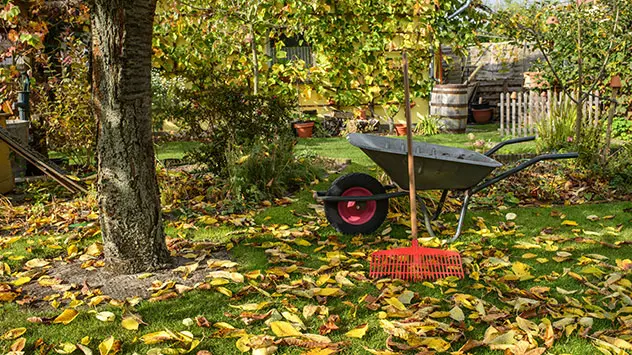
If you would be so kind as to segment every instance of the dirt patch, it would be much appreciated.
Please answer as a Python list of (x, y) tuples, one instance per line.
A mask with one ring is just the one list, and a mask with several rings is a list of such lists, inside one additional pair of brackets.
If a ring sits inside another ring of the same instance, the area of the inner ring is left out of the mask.
[[(174, 281), (176, 285), (188, 288), (204, 282), (209, 271), (206, 261), (212, 259), (233, 261), (227, 251), (223, 250), (193, 259), (189, 259), (182, 257), (176, 257), (172, 268), (145, 273), (126, 275), (117, 274), (103, 267), (88, 270), (81, 267), (81, 262), (64, 263), (60, 262), (54, 264), (44, 274), (54, 280), (56, 284), (52, 286), (43, 286), (36, 282), (31, 282), (23, 287), (23, 293), (27, 294), (29, 298), (33, 300), (29, 305), (36, 306), (42, 302), (45, 297), (57, 294), (61, 294), (66, 291), (80, 291), (84, 293), (94, 293), (97, 289), (105, 296), (120, 300), (132, 297), (150, 298), (156, 290), (149, 290), (155, 282), (163, 282)], [(198, 263), (198, 266), (193, 270), (187, 270), (186, 266)]]

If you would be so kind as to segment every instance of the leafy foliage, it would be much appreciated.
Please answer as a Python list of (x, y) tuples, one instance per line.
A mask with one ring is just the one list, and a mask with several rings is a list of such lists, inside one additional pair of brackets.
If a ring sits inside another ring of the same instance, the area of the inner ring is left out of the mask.
[(65, 64), (61, 74), (57, 76), (50, 76), (47, 86), (56, 93), (53, 98), (47, 98), (36, 111), (44, 117), (48, 127), (47, 136), (49, 148), (70, 158), (74, 163), (84, 167), (91, 166), (94, 162), (96, 143), (96, 126), (90, 105), (90, 90), (87, 69), (84, 63), (86, 59), (81, 53), (85, 46), (80, 44), (74, 53), (65, 57)]
[(227, 188), (224, 189), (232, 199), (251, 201), (259, 201), (279, 197), (291, 191), (296, 191), (299, 187), (308, 183), (317, 178), (320, 172), (318, 168), (314, 167), (309, 158), (297, 158), (294, 154), (294, 139), (286, 136), (273, 140), (260, 140), (253, 144), (240, 147), (235, 147), (227, 155), (228, 167), (228, 176), (226, 180)]
[(440, 131), (440, 121), (437, 116), (432, 116), (428, 115), (421, 118), (415, 127), (415, 133), (424, 136), (430, 136), (438, 134)]
[(184, 126), (192, 135), (207, 138), (207, 143), (193, 152), (192, 156), (195, 160), (208, 166), (211, 171), (219, 175), (226, 176), (227, 172), (228, 159), (226, 153), (232, 149), (239, 148), (246, 150), (256, 144), (265, 144), (274, 140), (291, 135), (291, 106), (278, 97), (261, 95), (257, 96), (249, 94), (242, 89), (236, 89), (225, 86), (217, 86), (204, 91), (189, 91), (182, 93), (188, 96), (190, 106), (186, 109), (192, 114), (183, 117)]
[[(439, 44), (452, 45), (457, 51), (475, 40), (474, 29), (479, 25), (482, 14), (470, 8), (460, 19), (447, 20), (446, 16), (462, 4), (455, 0), (436, 2), (401, 0), (386, 2), (360, 2), (348, 0), (331, 3), (323, 0), (297, 1), (266, 1), (256, 0), (220, 1), (197, 0), (189, 2), (162, 2), (159, 7), (154, 41), (155, 53), (154, 66), (160, 69), (163, 75), (184, 77), (193, 87), (203, 87), (210, 80), (220, 79), (230, 85), (253, 87), (255, 76), (260, 83), (259, 91), (296, 98), (298, 85), (304, 83), (305, 97), (317, 93), (337, 106), (374, 104), (395, 105), (403, 101), (400, 52), (403, 48), (409, 50), (411, 61), (411, 88), (414, 96), (424, 96), (429, 94), (433, 82), (425, 75), (432, 56), (432, 48)], [(304, 61), (289, 57), (286, 45), (290, 39), (297, 39), (298, 45), (308, 47), (315, 58), (316, 65), (308, 69)]]
[(551, 113), (548, 117), (544, 117), (536, 123), (538, 135), (537, 147), (539, 152), (546, 151), (555, 151), (565, 147), (573, 140), (574, 130), (577, 114), (576, 108), (569, 100), (565, 100), (560, 103), (553, 102), (551, 108)]

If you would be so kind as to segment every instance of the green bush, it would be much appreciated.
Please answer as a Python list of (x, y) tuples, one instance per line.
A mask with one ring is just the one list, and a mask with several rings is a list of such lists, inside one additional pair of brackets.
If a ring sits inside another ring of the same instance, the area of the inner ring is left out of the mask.
[(565, 101), (559, 104), (554, 102), (551, 108), (551, 112), (550, 117), (545, 117), (538, 121), (536, 125), (538, 134), (538, 139), (536, 143), (536, 148), (538, 152), (549, 151), (556, 151), (568, 146), (568, 143), (571, 142), (575, 133), (574, 129), (577, 116), (577, 111), (575, 106), (569, 101)]
[(237, 147), (227, 153), (228, 169), (227, 167), (228, 176), (226, 180), (227, 185), (225, 189), (231, 199), (250, 201), (258, 201), (281, 196), (291, 191), (295, 191), (303, 185), (312, 181), (318, 176), (319, 172), (311, 162), (311, 159), (295, 157), (293, 150), (295, 141), (289, 137), (285, 137), (268, 143), (263, 139), (245, 148)]
[(612, 186), (618, 187), (627, 192), (632, 192), (632, 143), (626, 143), (625, 145), (616, 149), (612, 155), (606, 159), (605, 173), (610, 177)]
[(614, 117), (612, 124), (612, 137), (617, 138), (628, 141), (632, 141), (632, 120), (627, 119), (624, 117)]
[(418, 134), (424, 136), (430, 136), (438, 134), (440, 129), (440, 122), (438, 117), (434, 116), (425, 116), (420, 119), (415, 127), (414, 131)]
[(292, 108), (288, 102), (273, 96), (255, 96), (247, 94), (245, 90), (222, 86), (218, 86), (206, 90), (190, 93), (187, 99), (190, 104), (187, 115), (183, 116), (181, 124), (192, 136), (203, 138), (208, 142), (188, 155), (192, 158), (205, 165), (214, 173), (221, 176), (227, 176), (228, 159), (226, 152), (238, 148), (247, 151), (255, 144), (272, 142), (293, 135), (290, 127)]
[(46, 136), (49, 150), (54, 151), (70, 158), (73, 163), (85, 168), (90, 166), (95, 162), (96, 140), (96, 123), (91, 111), (90, 102), (91, 96), (87, 68), (79, 58), (73, 58), (58, 76), (52, 76), (48, 82), (49, 89), (56, 94), (52, 97), (43, 95), (41, 103), (34, 108), (34, 113), (42, 115), (46, 124)]

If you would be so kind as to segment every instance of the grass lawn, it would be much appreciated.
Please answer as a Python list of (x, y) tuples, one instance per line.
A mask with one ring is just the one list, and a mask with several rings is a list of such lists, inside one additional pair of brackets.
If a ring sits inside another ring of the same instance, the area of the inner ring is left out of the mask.
[[(368, 257), (373, 250), (409, 245), (405, 215), (392, 214), (375, 235), (349, 236), (338, 234), (315, 208), (311, 190), (325, 190), (336, 175), (321, 180), (284, 201), (271, 201), (271, 205), (250, 216), (231, 216), (222, 222), (206, 224), (199, 221), (198, 215), (189, 210), (167, 224), (166, 233), (173, 238), (180, 236), (194, 240), (228, 241), (240, 230), (246, 238), (234, 243), (229, 255), (239, 264), (232, 271), (246, 276), (244, 284), (212, 277), (205, 282), (214, 285), (207, 290), (195, 289), (178, 297), (158, 302), (143, 301), (136, 305), (113, 303), (87, 306), (95, 297), (81, 294), (81, 284), (38, 307), (19, 306), (13, 302), (0, 303), (0, 335), (11, 329), (25, 328), (26, 354), (36, 353), (34, 346), (38, 338), (58, 348), (63, 343), (80, 344), (82, 337), (95, 354), (99, 343), (111, 336), (122, 342), (122, 354), (183, 354), (174, 348), (189, 348), (191, 341), (168, 340), (146, 345), (141, 336), (160, 331), (188, 331), (199, 343), (192, 353), (205, 349), (214, 354), (241, 354), (237, 344), (278, 346), (277, 354), (308, 354), (304, 336), (294, 336), (295, 340), (282, 340), (282, 330), (263, 324), (268, 318), (283, 321), (302, 334), (325, 334), (333, 342), (346, 342), (337, 347), (341, 354), (415, 354), (419, 353), (526, 354), (592, 354), (604, 349), (613, 354), (623, 354), (628, 346), (632, 300), (631, 256), (632, 227), (632, 202), (527, 208), (501, 206), (488, 210), (470, 210), (462, 237), (450, 246), (462, 254), (467, 275), (463, 280), (409, 283), (366, 280)], [(38, 206), (60, 225), (56, 230), (44, 233), (43, 221), (29, 220), (34, 227), (15, 242), (9, 239), (11, 221), (0, 219), (0, 242), (0, 261), (10, 265), (13, 275), (0, 276), (0, 296), (3, 283), (15, 289), (22, 271), (34, 280), (42, 276), (25, 265), (32, 258), (67, 258), (69, 245), (76, 243), (74, 228), (64, 228), (62, 211), (54, 212), (59, 206)], [(352, 163), (344, 172), (372, 172), (373, 164), (342, 138), (302, 140), (297, 148), (330, 157), (352, 159)], [(28, 317), (55, 317), (72, 306), (80, 312), (69, 325), (31, 323)], [(145, 322), (137, 331), (125, 330), (120, 320), (131, 311)], [(454, 231), (456, 214), (448, 211), (437, 226), (448, 237)], [(328, 354), (323, 338), (311, 338), (311, 345), (320, 344), (311, 354)], [(0, 342), (0, 351), (8, 352), (15, 340), (9, 333)], [(99, 237), (84, 236), (78, 246), (80, 254)], [(114, 312), (115, 320), (107, 323), (96, 318), (95, 312)], [(200, 327), (188, 320), (200, 316), (206, 317), (212, 327)], [(362, 339), (348, 336), (347, 331), (367, 327)], [(433, 143), (445, 144), (450, 137), (435, 136)], [(316, 305), (329, 314), (309, 315)], [(464, 344), (480, 346), (457, 353)], [(424, 239), (425, 245), (436, 246), (440, 241)], [(506, 219), (508, 212), (516, 215), (512, 222)], [(256, 335), (275, 336), (276, 345), (270, 339)]]

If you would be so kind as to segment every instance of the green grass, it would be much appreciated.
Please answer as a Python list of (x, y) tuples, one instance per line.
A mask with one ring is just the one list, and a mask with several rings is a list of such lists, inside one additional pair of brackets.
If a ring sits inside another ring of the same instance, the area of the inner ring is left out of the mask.
[[(632, 208), (632, 202), (615, 202), (607, 204), (589, 204), (578, 206), (557, 206), (534, 208), (515, 207), (501, 210), (473, 209), (469, 211), (462, 237), (452, 245), (479, 266), (492, 255), (482, 257), (479, 253), (494, 252), (493, 256), (527, 264), (534, 279), (522, 281), (501, 281), (510, 268), (489, 272), (479, 282), (468, 277), (454, 284), (458, 292), (473, 295), (510, 313), (513, 322), (517, 314), (503, 301), (516, 296), (511, 293), (537, 286), (550, 287), (549, 295), (561, 303), (568, 302), (566, 297), (555, 291), (557, 287), (584, 292), (570, 297), (583, 303), (587, 298), (600, 305), (609, 303), (605, 297), (589, 295), (587, 286), (564, 274), (566, 268), (585, 276), (593, 285), (603, 281), (582, 271), (586, 265), (578, 265), (582, 255), (596, 254), (608, 257), (607, 263), (615, 265), (615, 259), (630, 259), (632, 247), (625, 245), (618, 248), (589, 243), (588, 239), (610, 243), (632, 239), (632, 215), (623, 211)], [(299, 308), (317, 301), (286, 295), (273, 295), (268, 298), (254, 292), (233, 300), (214, 291), (192, 291), (178, 298), (156, 303), (143, 301), (134, 310), (149, 324), (136, 333), (120, 327), (122, 312), (120, 308), (109, 306), (97, 306), (96, 311), (110, 310), (117, 315), (116, 322), (108, 323), (97, 320), (87, 306), (80, 306), (81, 315), (68, 325), (31, 324), (25, 320), (30, 316), (47, 317), (55, 316), (62, 311), (47, 307), (36, 309), (9, 304), (0, 305), (0, 332), (19, 327), (27, 327), (28, 347), (39, 337), (51, 345), (66, 342), (78, 343), (84, 336), (92, 336), (90, 347), (95, 351), (99, 342), (111, 335), (123, 342), (122, 354), (145, 353), (151, 348), (165, 345), (147, 346), (137, 339), (141, 335), (166, 329), (177, 331), (190, 330), (201, 343), (196, 350), (207, 349), (216, 354), (240, 354), (235, 345), (237, 338), (213, 338), (214, 328), (186, 327), (181, 320), (202, 315), (212, 323), (225, 322), (254, 334), (272, 334), (262, 322), (247, 327), (237, 318), (230, 317), (241, 312), (228, 306), (269, 301), (280, 311), (286, 311), (284, 304)], [(361, 246), (353, 245), (354, 237), (339, 234), (321, 217), (315, 218), (312, 190), (326, 190), (337, 175), (333, 175), (290, 196), (295, 201), (288, 205), (267, 207), (254, 216), (254, 223), (244, 240), (230, 249), (230, 255), (240, 264), (239, 271), (243, 273), (255, 270), (264, 272), (272, 266), (261, 243), (278, 242), (282, 240), (258, 228), (263, 225), (269, 230), (283, 225), (300, 232), (305, 225), (315, 234), (307, 237), (312, 246), (301, 246), (285, 241), (294, 249), (307, 255), (298, 261), (305, 267), (314, 269), (327, 264), (326, 255), (340, 246), (342, 251), (369, 250), (368, 244), (379, 238), (386, 228), (392, 227), (391, 237), (402, 245), (408, 241), (407, 228), (390, 219), (375, 234), (361, 237)], [(382, 291), (369, 282), (354, 282), (358, 287), (345, 287), (345, 298), (328, 298), (329, 313), (341, 315), (340, 330), (330, 333), (332, 341), (350, 341), (341, 354), (365, 354), (364, 347), (384, 350), (387, 335), (381, 328), (376, 312), (360, 306), (353, 315), (351, 306), (367, 294), (377, 297)], [(297, 148), (333, 158), (352, 159), (352, 164), (342, 173), (357, 172), (375, 173), (375, 165), (358, 149), (351, 146), (342, 138), (315, 139), (301, 140)], [(22, 261), (10, 263), (14, 270), (31, 257), (52, 257), (63, 254), (65, 247), (63, 234), (54, 240), (62, 249), (40, 250), (48, 237), (25, 237), (1, 252), (26, 256)], [(199, 225), (184, 231), (167, 226), (166, 233), (171, 237), (183, 236), (190, 240), (228, 241), (232, 236), (231, 232), (249, 228), (239, 228), (226, 224), (216, 227)], [(450, 286), (415, 283), (407, 287), (426, 300), (435, 298), (439, 309), (446, 311), (453, 307), (452, 294), (446, 294)], [(598, 352), (588, 340), (580, 338), (575, 331), (570, 337), (563, 336), (556, 340), (549, 354), (585, 354)], [(476, 222), (483, 220), (488, 229), (501, 228), (506, 222), (505, 215), (510, 212), (517, 214), (515, 235), (502, 235), (498, 232), (482, 236)], [(465, 337), (481, 340), (488, 325), (466, 318), (465, 324), (473, 329), (465, 332)], [(349, 339), (343, 334), (355, 326), (368, 323), (370, 328), (363, 339)], [(434, 136), (432, 143), (457, 145), (467, 143), (461, 136)], [(619, 328), (616, 322), (595, 320), (594, 331)], [(305, 321), (309, 333), (317, 333), (324, 320), (313, 318)], [(294, 347), (280, 347), (278, 354), (301, 354), (305, 349)], [(445, 213), (440, 220), (453, 228), (456, 220), (455, 213)], [(573, 254), (567, 261), (556, 262), (552, 259), (560, 250)], [(470, 351), (474, 354), (502, 355), (503, 351), (491, 351), (485, 347)], [(170, 145), (163, 150), (179, 155), (188, 145)], [(516, 249), (518, 241), (541, 245), (538, 249)], [(287, 284), (305, 277), (319, 277), (295, 273), (289, 279), (275, 282)], [(12, 341), (0, 341), (0, 350), (7, 351)], [(394, 245), (392, 240), (369, 248), (386, 248)], [(242, 285), (228, 284), (227, 288), (237, 293)], [(319, 242), (326, 247), (321, 252), (313, 251)], [(457, 351), (464, 341), (456, 342), (450, 351)], [(577, 226), (562, 225), (564, 220), (577, 222)], [(616, 236), (608, 233), (621, 226), (621, 230)], [(600, 216), (598, 221), (587, 220), (590, 215)], [(366, 260), (358, 260), (365, 271), (367, 265)], [(526, 253), (536, 254), (535, 258), (523, 258)], [(85, 246), (96, 238), (81, 241)], [(539, 263), (536, 258), (548, 259), (546, 263)], [(482, 133), (492, 137), (493, 133), (487, 131)], [(465, 308), (466, 316), (473, 313)], [(557, 236), (565, 240), (552, 239)]]
[(155, 145), (156, 156), (158, 160), (175, 159), (183, 159), (186, 153), (200, 146), (201, 144), (200, 142), (192, 141), (175, 141), (171, 142), (166, 142)]
[[(339, 159), (350, 159), (354, 162), (367, 167), (373, 165), (372, 161), (358, 148), (351, 146), (347, 141), (345, 137), (334, 137), (330, 138), (316, 138), (300, 139), (297, 147), (297, 151), (303, 153), (311, 153), (322, 156)], [(415, 136), (413, 140), (429, 143), (474, 150), (473, 142), (477, 140), (482, 140), (491, 144), (495, 144), (507, 139), (501, 139), (498, 133), (498, 125), (492, 124), (483, 125), (469, 126), (466, 134), (440, 134), (432, 136)], [(496, 154), (511, 154), (534, 153), (536, 146), (534, 141), (505, 146)], [(470, 133), (474, 135), (475, 139), (473, 140), (468, 137)], [(404, 139), (406, 137), (401, 137), (393, 136), (396, 138)]]

